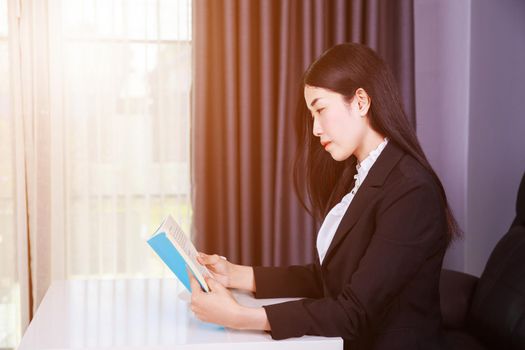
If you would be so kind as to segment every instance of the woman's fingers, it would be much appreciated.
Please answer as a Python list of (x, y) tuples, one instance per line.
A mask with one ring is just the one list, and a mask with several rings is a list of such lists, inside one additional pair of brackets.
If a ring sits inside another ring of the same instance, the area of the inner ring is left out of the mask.
[(206, 265), (205, 264), (203, 260), (200, 255), (199, 253), (196, 258), (198, 263), (202, 265)]
[(220, 259), (219, 255), (216, 254), (210, 255), (205, 254), (200, 252), (198, 257), (199, 257), (200, 262), (204, 265), (211, 265), (215, 264), (220, 261)]

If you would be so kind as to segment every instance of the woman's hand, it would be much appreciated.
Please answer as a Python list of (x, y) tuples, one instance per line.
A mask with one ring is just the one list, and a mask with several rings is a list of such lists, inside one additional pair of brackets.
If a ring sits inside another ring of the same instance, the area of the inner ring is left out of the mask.
[(200, 264), (205, 266), (211, 273), (214, 279), (220, 283), (223, 287), (230, 288), (231, 286), (231, 276), (232, 264), (227, 261), (228, 260), (221, 258), (218, 254), (209, 255), (199, 252), (197, 259)]
[(238, 317), (241, 313), (242, 308), (233, 297), (230, 291), (225, 288), (223, 284), (211, 278), (206, 278), (206, 282), (211, 290), (207, 293), (202, 290), (200, 285), (193, 275), (189, 273), (191, 288), (192, 292), (191, 299), (191, 309), (199, 320), (206, 322), (210, 322), (232, 328), (238, 328)]
[(230, 291), (225, 288), (221, 283), (211, 278), (206, 278), (206, 282), (211, 290), (207, 293), (201, 290), (200, 285), (191, 272), (188, 272), (192, 291), (191, 302), (191, 309), (199, 320), (222, 325), (231, 328), (242, 329), (265, 330), (271, 330), (265, 310), (262, 307), (258, 308), (250, 308), (242, 306), (234, 299)]
[(197, 258), (198, 262), (206, 267), (211, 273), (214, 279), (227, 288), (235, 288), (245, 290), (252, 292), (256, 291), (253, 268), (250, 266), (237, 265), (229, 262), (225, 259), (216, 254), (212, 255), (208, 255), (200, 252)]

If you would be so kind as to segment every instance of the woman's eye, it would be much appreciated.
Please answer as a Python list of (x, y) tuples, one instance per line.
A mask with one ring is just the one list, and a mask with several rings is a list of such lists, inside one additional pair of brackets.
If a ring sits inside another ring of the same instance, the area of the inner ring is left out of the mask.
[(322, 107), (324, 108), (321, 108), (314, 111), (316, 112), (314, 113), (311, 113), (311, 118), (313, 119), (315, 118), (315, 114), (316, 113), (318, 114), (319, 114), (326, 108)]

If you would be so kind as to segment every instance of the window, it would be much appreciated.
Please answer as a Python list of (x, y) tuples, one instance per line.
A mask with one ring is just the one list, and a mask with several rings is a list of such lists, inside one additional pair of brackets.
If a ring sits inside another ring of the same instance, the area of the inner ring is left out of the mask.
[[(30, 268), (21, 249), (27, 236), (19, 224), (25, 222), (27, 215), (17, 213), (18, 208), (28, 205), (30, 210), (29, 221), (41, 220), (47, 225), (34, 224), (31, 235), (51, 243), (40, 250), (38, 240), (31, 240), (32, 267), (38, 270), (32, 277), (36, 306), (49, 280), (68, 278), (155, 276), (173, 276), (145, 242), (167, 214), (173, 215), (188, 234), (191, 221), (189, 138), (192, 40), (191, 25), (191, 0), (49, 0), (45, 3), (34, 2), (22, 12), (22, 17), (28, 15), (22, 35), (8, 33), (8, 20), (14, 23), (16, 16), (7, 5), (7, 0), (0, 0), (0, 132), (0, 348), (16, 348), (28, 316), (27, 278), (20, 278), (19, 271)], [(24, 126), (14, 115), (22, 104), (29, 112), (24, 115)], [(26, 163), (30, 164), (27, 178), (16, 176)], [(19, 193), (24, 186), (29, 189), (27, 202)], [(21, 138), (34, 138), (39, 143), (22, 141)], [(35, 262), (40, 257), (46, 264)], [(32, 195), (40, 195), (37, 201)]]
[(57, 47), (61, 49), (59, 68), (54, 71), (61, 73), (63, 109), (64, 151), (65, 206), (66, 273), (67, 277), (161, 275), (167, 271), (150, 251), (145, 241), (168, 213), (173, 214), (188, 233), (190, 227), (189, 134), (191, 71), (191, 2), (187, 0), (99, 0), (61, 1), (62, 26)]

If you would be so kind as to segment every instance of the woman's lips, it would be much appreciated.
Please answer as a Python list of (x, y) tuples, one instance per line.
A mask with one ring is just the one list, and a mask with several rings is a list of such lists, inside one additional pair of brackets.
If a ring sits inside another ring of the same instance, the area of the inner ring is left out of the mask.
[(327, 148), (331, 143), (332, 142), (328, 142), (323, 145), (325, 150), (327, 149)]

